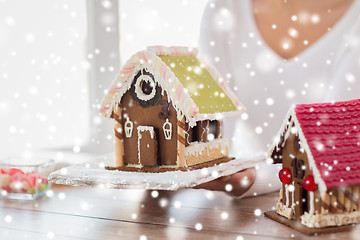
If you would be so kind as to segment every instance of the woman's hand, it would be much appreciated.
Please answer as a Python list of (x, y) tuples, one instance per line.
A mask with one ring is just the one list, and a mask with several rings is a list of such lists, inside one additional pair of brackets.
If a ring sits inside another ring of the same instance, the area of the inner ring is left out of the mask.
[[(232, 196), (234, 196), (238, 197), (245, 193), (252, 185), (254, 182), (256, 178), (256, 171), (254, 168), (250, 168), (233, 174), (228, 176), (224, 176), (209, 182), (201, 184), (195, 187), (195, 188), (199, 189), (203, 189), (219, 191), (223, 191)], [(228, 186), (231, 185), (230, 187)]]

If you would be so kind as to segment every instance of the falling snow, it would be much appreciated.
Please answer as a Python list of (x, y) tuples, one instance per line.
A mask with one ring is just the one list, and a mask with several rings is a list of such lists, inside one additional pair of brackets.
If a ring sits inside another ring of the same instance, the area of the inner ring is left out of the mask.
[[(0, 48), (5, 51), (1, 61), (2, 71), (0, 79), (9, 83), (11, 91), (2, 90), (0, 101), (0, 115), (4, 122), (0, 128), (1, 132), (6, 134), (1, 143), (10, 149), (0, 149), (0, 155), (6, 154), (5, 150), (15, 152), (20, 148), (23, 155), (31, 158), (33, 149), (42, 148), (54, 148), (66, 146), (76, 155), (86, 151), (85, 143), (89, 141), (101, 145), (113, 144), (113, 134), (105, 133), (104, 143), (95, 138), (89, 136), (90, 123), (99, 128), (105, 122), (98, 116), (90, 117), (90, 111), (97, 110), (101, 99), (94, 99), (91, 105), (88, 101), (87, 73), (93, 70), (114, 77), (118, 69), (117, 63), (103, 63), (95, 69), (93, 65), (95, 61), (105, 56), (114, 59), (114, 55), (107, 53), (105, 49), (96, 48), (84, 54), (86, 34), (86, 15), (84, 3), (75, 3), (68, 1), (68, 4), (48, 3), (42, 8), (52, 9), (38, 14), (39, 19), (31, 19), (24, 13), (34, 28), (28, 29), (20, 13), (6, 12), (6, 5), (0, 9), (3, 17), (0, 32)], [(290, 106), (295, 103), (318, 102), (323, 100), (326, 92), (318, 89), (338, 89), (338, 85), (322, 80), (316, 73), (321, 70), (315, 62), (301, 55), (285, 61), (271, 50), (254, 29), (249, 32), (245, 32), (240, 39), (206, 39), (206, 45), (213, 50), (226, 43), (231, 47), (238, 45), (237, 55), (229, 70), (220, 69), (235, 92), (249, 110), (239, 118), (251, 126), (251, 133), (260, 141), (270, 141)], [(196, 46), (199, 26), (201, 15), (192, 6), (204, 7), (206, 3), (192, 3), (188, 1), (182, 1), (175, 6), (170, 3), (164, 3), (166, 8), (186, 10), (187, 14), (198, 16), (197, 24), (184, 20), (175, 22), (171, 19), (182, 19), (176, 11), (163, 12), (153, 6), (139, 7), (144, 1), (136, 1), (121, 8), (120, 14), (123, 37), (121, 43), (123, 61), (149, 43), (168, 45), (185, 45)], [(232, 14), (232, 8), (219, 7), (210, 2), (209, 7), (214, 10), (213, 27), (223, 36), (235, 26), (236, 17)], [(295, 41), (299, 41), (305, 47), (314, 43), (303, 37), (299, 29), (291, 27), (285, 30), (286, 36), (279, 41), (279, 46), (288, 53), (293, 49)], [(344, 91), (351, 93), (358, 89), (359, 80), (358, 72), (349, 69), (337, 75), (346, 85)], [(321, 25), (323, 20), (318, 13), (301, 12), (288, 19), (294, 23)], [(176, 210), (183, 208), (181, 200), (171, 201), (159, 197), (159, 191), (151, 191), (151, 196), (162, 209), (172, 205)], [(99, 18), (105, 34), (112, 34), (116, 29), (114, 25), (116, 19), (113, 15), (106, 13)], [(325, 54), (319, 63), (328, 69), (335, 69), (339, 63), (335, 62), (337, 49), (334, 45), (330, 52)], [(215, 52), (209, 59), (220, 66), (229, 61), (226, 56)], [(45, 195), (66, 201), (68, 197), (63, 191), (55, 194), (50, 189)], [(359, 41), (358, 37), (348, 36), (346, 47), (356, 47)], [(88, 201), (80, 201), (77, 206), (83, 211), (88, 211), (93, 207)], [(104, 0), (100, 2), (102, 9), (109, 10), (114, 8), (112, 1)], [(273, 33), (278, 33), (282, 25), (270, 23), (269, 27)], [(218, 215), (223, 221), (231, 218), (228, 212), (223, 211)], [(59, 20), (59, 24), (43, 24), (52, 16)], [(214, 192), (206, 192), (204, 196), (209, 202), (215, 198)], [(3, 220), (10, 225), (15, 219), (10, 215), (4, 215)], [(102, 92), (106, 92), (107, 82), (96, 87)], [(178, 218), (171, 214), (168, 218), (169, 223), (174, 224)], [(315, 147), (320, 151), (324, 151), (324, 143), (318, 142)], [(56, 234), (48, 230), (47, 239), (56, 239)], [(249, 180), (246, 176), (240, 183), (244, 187), (249, 185)], [(135, 24), (140, 15), (148, 24)], [(262, 215), (262, 209), (255, 209), (253, 214), (257, 217)], [(57, 153), (55, 157), (59, 160), (67, 159), (62, 153)], [(198, 232), (203, 229), (202, 223), (193, 225)], [(199, 74), (203, 70), (190, 68), (186, 70)], [(225, 191), (230, 192), (234, 187), (230, 184), (226, 184)], [(138, 213), (130, 213), (131, 220), (139, 218)], [(217, 96), (224, 98), (224, 93), (215, 92), (212, 97)], [(324, 175), (329, 175), (333, 169), (330, 165)], [(197, 89), (206, 89), (206, 84), (199, 84)], [(32, 5), (28, 3), (23, 8), (33, 10)], [(147, 240), (147, 236), (140, 235), (138, 240)], [(341, 166), (347, 171), (351, 171), (351, 166)], [(289, 184), (289, 192), (294, 191), (294, 185)], [(235, 131), (242, 135), (241, 128), (237, 127)], [(354, 69), (359, 69), (359, 63), (354, 63)], [(323, 122), (316, 122), (317, 127), (322, 127)], [(215, 135), (209, 134), (207, 139), (212, 140)], [(236, 240), (244, 240), (244, 236), (237, 236)], [(211, 173), (215, 178), (219, 173), (215, 171)], [(175, 68), (177, 63), (171, 63), (170, 67)], [(166, 31), (166, 37), (159, 38)], [(15, 46), (25, 46), (26, 50)], [(334, 160), (334, 165), (338, 164), (338, 160)], [(66, 169), (61, 173), (67, 175)], [(6, 116), (17, 116), (10, 119)]]
[(255, 209), (254, 211), (254, 215), (258, 217), (259, 215), (260, 217), (262, 213), (261, 209)]
[(226, 184), (225, 187), (225, 191), (230, 192), (233, 190), (233, 186), (230, 184)]
[(13, 220), (12, 216), (10, 215), (6, 215), (4, 218), (5, 222), (8, 223), (12, 222)]
[(203, 229), (203, 225), (201, 223), (197, 223), (195, 224), (195, 228), (197, 231), (201, 231)]

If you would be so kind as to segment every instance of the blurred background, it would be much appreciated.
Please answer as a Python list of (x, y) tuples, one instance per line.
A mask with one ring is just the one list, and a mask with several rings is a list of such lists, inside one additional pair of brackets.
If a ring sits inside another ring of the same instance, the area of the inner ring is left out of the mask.
[(76, 158), (90, 155), (107, 153), (113, 151), (112, 121), (102, 118), (98, 113), (99, 104), (107, 88), (116, 75), (123, 63), (134, 53), (150, 45), (172, 45), (197, 46), (201, 19), (207, 0), (175, 0), (171, 1), (151, 0), (101, 0), (91, 1), (79, 0), (75, 1), (65, 0), (36, 0), (32, 1), (16, 0), (0, 0), (0, 157), (15, 155), (31, 158), (35, 154), (49, 154), (58, 160), (64, 160), (68, 155)]

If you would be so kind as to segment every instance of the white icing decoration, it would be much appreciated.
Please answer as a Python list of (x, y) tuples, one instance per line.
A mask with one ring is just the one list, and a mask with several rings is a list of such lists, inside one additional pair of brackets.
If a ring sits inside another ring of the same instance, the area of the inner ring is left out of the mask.
[(127, 117), (127, 119), (125, 123), (125, 134), (127, 138), (130, 138), (132, 136), (133, 126), (133, 122), (129, 120), (129, 117)]
[[(156, 92), (156, 85), (153, 79), (148, 75), (143, 74), (143, 69), (142, 71), (142, 75), (139, 76), (136, 81), (135, 86), (135, 92), (138, 98), (144, 101), (147, 101), (151, 99), (155, 96)], [(152, 88), (152, 90), (150, 94), (148, 95), (144, 93), (141, 87), (141, 82), (145, 81), (143, 82), (149, 82)]]
[(140, 151), (140, 141), (142, 138), (141, 132), (148, 131), (149, 131), (151, 139), (155, 138), (154, 137), (154, 128), (151, 126), (139, 126), (137, 127), (138, 137), (137, 145), (138, 149), (138, 164), (141, 164), (140, 161), (141, 158), (139, 157), (141, 156)]
[(169, 121), (167, 117), (165, 124), (164, 122), (163, 126), (163, 130), (164, 134), (166, 140), (171, 140), (172, 134), (172, 125)]
[(207, 130), (208, 130), (209, 122), (207, 122), (207, 124), (204, 129), (202, 125), (203, 122), (200, 122), (200, 126), (202, 130), (201, 139), (203, 140), (204, 135)]
[[(294, 208), (296, 204), (295, 203), (294, 199), (295, 187), (294, 188), (292, 192), (291, 191), (292, 199), (292, 206), (290, 207)], [(292, 185), (295, 186), (293, 181)]]
[(189, 156), (190, 155), (198, 157), (202, 151), (203, 152), (205, 150), (207, 151), (207, 155), (209, 155), (209, 153), (208, 151), (214, 148), (221, 148), (221, 152), (224, 153), (227, 151), (229, 143), (228, 143), (227, 139), (216, 139), (210, 142), (192, 142), (189, 146), (185, 147), (185, 157)]
[(288, 184), (285, 184), (285, 191), (286, 191), (285, 195), (286, 201), (286, 206), (290, 207), (289, 206), (289, 193)]
[(309, 214), (312, 214), (310, 215), (314, 214), (315, 210), (315, 206), (314, 205), (315, 201), (314, 196), (314, 192), (310, 191), (309, 193), (310, 197), (310, 209)]
[(190, 133), (189, 135), (190, 128), (191, 128), (189, 124), (188, 123), (188, 128), (185, 132), (187, 144), (190, 145), (190, 142), (191, 144), (189, 137), (190, 139)]
[(276, 212), (280, 215), (285, 217), (289, 219), (294, 219), (294, 209), (286, 206), (286, 205), (279, 201), (276, 204)]
[(158, 167), (161, 168), (171, 168), (175, 169), (179, 167), (176, 165), (162, 165)]
[(127, 164), (126, 167), (130, 167), (139, 168), (143, 168), (143, 165), (141, 164)]
[(358, 223), (360, 222), (360, 211), (354, 211), (352, 212), (337, 213), (325, 214), (310, 214), (306, 212), (305, 212), (303, 216), (301, 216), (301, 223), (306, 226), (312, 228), (322, 228), (332, 226), (336, 226), (347, 225), (351, 224)]
[(138, 134), (142, 135), (140, 133), (142, 132), (149, 131), (150, 133), (151, 138), (153, 139), (154, 137), (154, 128), (151, 126), (139, 126), (137, 127), (138, 133)]
[(228, 112), (217, 113), (209, 114), (204, 114), (200, 113), (194, 118), (196, 121), (211, 120), (221, 120), (225, 118), (235, 117), (239, 117), (241, 113), (241, 111), (239, 114), (239, 111), (232, 111)]
[(219, 128), (218, 132), (219, 130), (219, 136), (216, 137), (221, 138), (222, 138), (222, 128), (223, 128), (222, 124), (223, 126), (222, 122), (219, 121), (219, 124), (217, 124)]

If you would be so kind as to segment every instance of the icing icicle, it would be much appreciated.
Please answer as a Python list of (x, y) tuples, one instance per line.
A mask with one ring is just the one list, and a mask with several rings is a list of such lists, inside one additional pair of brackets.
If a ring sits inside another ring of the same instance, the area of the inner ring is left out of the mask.
[(285, 191), (286, 205), (287, 206), (289, 207), (289, 188), (288, 190), (289, 187), (287, 183), (285, 186)]
[(310, 200), (310, 207), (309, 214), (311, 214), (311, 215), (315, 213), (315, 208), (314, 203), (315, 201), (314, 196), (314, 192), (312, 191), (309, 192)]

